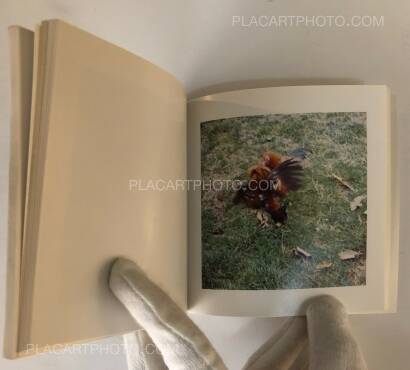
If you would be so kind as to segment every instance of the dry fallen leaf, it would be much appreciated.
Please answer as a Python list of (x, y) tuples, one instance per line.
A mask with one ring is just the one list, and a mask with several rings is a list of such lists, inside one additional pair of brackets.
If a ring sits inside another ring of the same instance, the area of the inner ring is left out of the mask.
[(303, 249), (299, 247), (298, 246), (295, 250), (295, 254), (299, 256), (304, 256), (302, 257), (310, 258), (311, 256), (312, 255)]
[(329, 268), (332, 266), (332, 262), (325, 260), (324, 260), (320, 262), (316, 265), (316, 270), (321, 270)]
[(366, 198), (366, 196), (365, 195), (362, 195), (355, 197), (351, 203), (350, 204), (350, 208), (352, 212), (358, 208), (363, 206), (363, 202)]
[(334, 178), (343, 186), (347, 188), (352, 191), (355, 191), (355, 189), (347, 182), (340, 177), (333, 173), (332, 176)]
[(341, 260), (347, 260), (354, 259), (360, 255), (360, 252), (352, 250), (345, 250), (341, 252), (338, 255)]
[(256, 216), (259, 221), (262, 228), (268, 227), (269, 225), (269, 219), (265, 212), (258, 210), (256, 214)]

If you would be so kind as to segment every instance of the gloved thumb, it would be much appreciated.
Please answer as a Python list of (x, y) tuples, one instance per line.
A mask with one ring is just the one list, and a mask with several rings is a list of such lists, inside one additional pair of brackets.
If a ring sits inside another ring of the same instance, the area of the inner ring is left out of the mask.
[(367, 370), (367, 366), (365, 362), (359, 347), (351, 331), (347, 313), (345, 308), (342, 303), (332, 296), (321, 296), (313, 299), (308, 305), (306, 312), (309, 342), (309, 370)]

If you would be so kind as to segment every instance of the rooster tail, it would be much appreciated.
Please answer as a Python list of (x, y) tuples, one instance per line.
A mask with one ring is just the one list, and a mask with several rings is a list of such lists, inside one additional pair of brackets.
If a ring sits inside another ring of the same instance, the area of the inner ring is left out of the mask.
[(294, 158), (292, 158), (284, 161), (278, 165), (272, 173), (272, 177), (273, 181), (278, 180), (289, 190), (293, 191), (298, 189), (302, 186), (303, 174), (303, 168), (300, 161)]

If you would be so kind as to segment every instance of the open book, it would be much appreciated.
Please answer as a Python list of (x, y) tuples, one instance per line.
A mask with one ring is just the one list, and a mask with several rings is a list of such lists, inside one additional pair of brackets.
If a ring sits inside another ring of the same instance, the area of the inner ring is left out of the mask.
[(35, 33), (16, 27), (10, 28), (12, 69), (12, 100), (8, 296), (6, 350), (9, 357), (45, 350), (55, 343), (71, 343), (134, 331), (137, 326), (107, 288), (107, 278), (110, 266), (116, 257), (123, 256), (133, 260), (167, 293), (183, 308), (196, 312), (221, 315), (272, 316), (303, 315), (303, 302), (316, 295), (331, 294), (342, 300), (351, 313), (393, 312), (396, 306), (398, 253), (396, 201), (390, 143), (390, 94), (386, 86), (320, 86), (249, 89), (206, 96), (188, 102), (182, 85), (168, 73), (143, 59), (59, 20), (44, 21)]

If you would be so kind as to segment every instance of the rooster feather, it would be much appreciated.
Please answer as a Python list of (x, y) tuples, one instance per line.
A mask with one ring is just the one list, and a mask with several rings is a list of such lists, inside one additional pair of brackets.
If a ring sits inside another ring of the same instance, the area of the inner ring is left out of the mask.
[(249, 171), (249, 180), (243, 183), (240, 188), (236, 193), (234, 199), (234, 204), (243, 203), (251, 208), (264, 209), (271, 215), (275, 222), (284, 223), (287, 218), (286, 206), (282, 202), (283, 198), (287, 197), (290, 191), (296, 191), (302, 186), (303, 174), (303, 169), (300, 157), (283, 157), (277, 153), (273, 152), (267, 152), (262, 155), (262, 160), (256, 165), (251, 167)]

